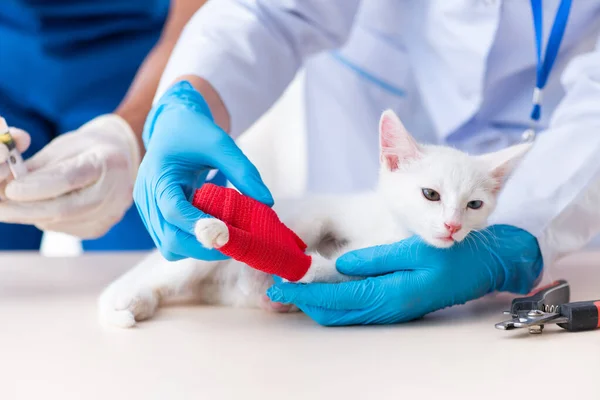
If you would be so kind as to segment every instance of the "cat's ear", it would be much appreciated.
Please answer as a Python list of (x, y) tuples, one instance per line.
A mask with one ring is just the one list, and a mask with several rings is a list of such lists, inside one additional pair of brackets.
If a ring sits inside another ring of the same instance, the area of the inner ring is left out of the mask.
[(396, 114), (391, 110), (387, 110), (382, 113), (379, 124), (380, 150), (380, 157), (381, 161), (386, 168), (391, 171), (397, 170), (402, 162), (408, 160), (418, 158), (421, 153), (418, 145), (406, 129)]
[(495, 180), (494, 193), (498, 192), (507, 178), (532, 146), (532, 143), (524, 143), (522, 144), (514, 145), (498, 151), (479, 156), (477, 157), (483, 161), (488, 169), (491, 176)]

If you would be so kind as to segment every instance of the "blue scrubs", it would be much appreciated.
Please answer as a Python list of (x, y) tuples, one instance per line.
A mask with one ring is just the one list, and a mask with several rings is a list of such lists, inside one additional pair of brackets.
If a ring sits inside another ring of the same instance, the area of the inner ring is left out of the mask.
[[(159, 37), (168, 13), (170, 0), (3, 0), (0, 9), (0, 115), (4, 116), (9, 124), (26, 130), (32, 135), (32, 146), (23, 156), (30, 157), (58, 135), (75, 129), (96, 116), (114, 111), (125, 94), (138, 68)], [(83, 242), (84, 250), (142, 250), (155, 247), (133, 205), (123, 219), (102, 238)], [(39, 249), (42, 232), (32, 226), (0, 224), (0, 250), (26, 250)]]

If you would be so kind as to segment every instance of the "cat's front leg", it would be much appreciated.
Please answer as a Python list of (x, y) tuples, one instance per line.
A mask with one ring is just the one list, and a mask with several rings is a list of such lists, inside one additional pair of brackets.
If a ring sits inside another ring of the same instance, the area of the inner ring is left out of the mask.
[(151, 318), (155, 313), (161, 301), (182, 294), (191, 284), (201, 280), (212, 270), (217, 263), (211, 263), (190, 259), (173, 262), (167, 262), (158, 252), (154, 252), (129, 271), (108, 286), (101, 295), (98, 301), (99, 320), (102, 324), (124, 328), (129, 328), (135, 326), (136, 322)]
[(360, 279), (360, 278), (342, 274), (338, 272), (335, 263), (335, 258), (329, 259), (317, 253), (311, 253), (311, 264), (308, 270), (302, 279), (296, 282), (299, 283), (310, 283), (314, 282), (335, 283), (343, 282)]

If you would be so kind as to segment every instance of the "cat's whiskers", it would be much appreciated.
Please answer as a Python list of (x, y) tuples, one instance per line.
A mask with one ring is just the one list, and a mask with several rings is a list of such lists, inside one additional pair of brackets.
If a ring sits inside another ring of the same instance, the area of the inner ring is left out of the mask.
[(419, 251), (422, 245), (422, 242), (420, 241), (418, 241), (417, 244), (415, 251), (415, 256), (417, 260), (419, 257)]
[(465, 237), (465, 241), (469, 246), (470, 250), (473, 251), (473, 248), (471, 244), (471, 241), (469, 240), (473, 239), (468, 236)]
[[(466, 238), (473, 242), (475, 245), (476, 252), (477, 251), (479, 251), (478, 243), (477, 242), (474, 238), (474, 237), (468, 235)], [(469, 241), (468, 243), (470, 243)]]
[(486, 241), (487, 245), (491, 247), (490, 239), (491, 240), (493, 240), (495, 245), (497, 246), (499, 245), (497, 236), (488, 228), (490, 227), (487, 227), (477, 232), (480, 236), (481, 237)]
[(491, 235), (484, 234), (484, 233), (480, 231), (476, 231), (477, 233), (476, 232), (477, 237), (481, 239), (480, 241), (488, 248), (492, 247), (491, 239), (492, 240), (494, 240), (494, 237), (490, 238)]
[(477, 231), (478, 230), (474, 230), (470, 232), (468, 236), (470, 236), (473, 241), (478, 242), (474, 239), (484, 239), (481, 241), (483, 241), (487, 248), (488, 245), (489, 247), (489, 243), (487, 243), (486, 238), (483, 236), (482, 236), (481, 232)]

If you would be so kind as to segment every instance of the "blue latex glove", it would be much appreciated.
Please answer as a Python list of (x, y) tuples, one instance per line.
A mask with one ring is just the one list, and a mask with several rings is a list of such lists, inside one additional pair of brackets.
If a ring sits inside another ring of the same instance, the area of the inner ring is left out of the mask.
[(153, 107), (145, 123), (143, 138), (147, 151), (139, 168), (133, 194), (135, 203), (145, 225), (158, 248), (166, 259), (173, 261), (189, 257), (205, 260), (217, 260), (227, 258), (218, 251), (205, 249), (194, 237), (194, 225), (197, 220), (208, 216), (191, 205), (189, 198), (203, 182), (211, 169), (218, 169), (244, 194), (269, 205), (273, 204), (272, 196), (264, 184), (257, 170), (237, 146), (232, 138), (214, 123), (208, 106), (200, 93), (187, 82), (179, 82), (170, 88)]
[(280, 279), (267, 293), (272, 301), (295, 304), (315, 321), (323, 325), (390, 324), (414, 320), (434, 311), (476, 299), (494, 291), (505, 291), (524, 294), (529, 292), (542, 271), (542, 258), (536, 239), (527, 232), (511, 226), (495, 225), (485, 231), (472, 234), (465, 240), (447, 249), (440, 249), (429, 246), (418, 237), (412, 237), (398, 243), (359, 250), (345, 254), (337, 260), (337, 268), (342, 274), (369, 277), (363, 280), (334, 284), (317, 283), (309, 284), (282, 283)]

